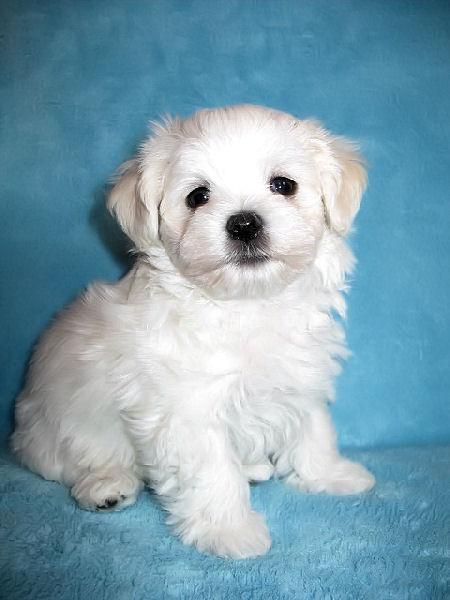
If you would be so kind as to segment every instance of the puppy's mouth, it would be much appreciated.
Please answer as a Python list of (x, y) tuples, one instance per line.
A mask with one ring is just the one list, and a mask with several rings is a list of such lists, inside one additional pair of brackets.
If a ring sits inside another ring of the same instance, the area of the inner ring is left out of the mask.
[(234, 264), (241, 266), (248, 266), (252, 267), (260, 265), (266, 263), (270, 261), (270, 257), (266, 255), (258, 255), (256, 256), (244, 256), (238, 257), (234, 260)]
[(232, 250), (228, 254), (226, 258), (226, 263), (232, 265), (246, 267), (256, 267), (264, 264), (270, 261), (272, 257), (265, 246), (258, 243), (252, 243), (248, 244), (236, 244)]

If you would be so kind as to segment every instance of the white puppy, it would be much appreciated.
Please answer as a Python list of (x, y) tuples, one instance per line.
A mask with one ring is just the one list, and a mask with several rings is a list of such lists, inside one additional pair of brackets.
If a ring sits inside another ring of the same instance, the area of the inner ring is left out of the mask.
[(26, 386), (17, 402), (17, 427), (11, 444), (23, 463), (46, 478), (63, 482), (84, 509), (119, 509), (133, 503), (144, 482), (149, 482), (161, 498), (174, 529), (184, 542), (207, 552), (239, 558), (264, 554), (271, 545), (264, 519), (250, 509), (249, 480), (265, 480), (275, 474), (301, 490), (339, 494), (361, 493), (374, 486), (374, 478), (365, 468), (340, 456), (326, 403), (333, 399), (333, 381), (346, 354), (342, 325), (332, 315), (345, 316), (346, 277), (355, 262), (345, 240), (365, 186), (365, 171), (353, 146), (343, 139), (330, 136), (319, 124), (260, 107), (245, 105), (199, 112), (187, 120), (169, 120), (155, 127), (135, 159), (124, 164), (109, 198), (109, 207), (139, 252), (135, 267), (119, 284), (96, 284), (60, 315), (44, 335), (34, 355)]

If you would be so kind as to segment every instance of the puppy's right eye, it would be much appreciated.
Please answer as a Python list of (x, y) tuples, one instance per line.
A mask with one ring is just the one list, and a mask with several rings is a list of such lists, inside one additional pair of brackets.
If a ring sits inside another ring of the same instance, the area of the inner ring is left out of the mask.
[(186, 203), (188, 207), (194, 210), (198, 207), (203, 205), (207, 203), (209, 199), (210, 194), (210, 190), (205, 187), (198, 187), (189, 194), (186, 199)]

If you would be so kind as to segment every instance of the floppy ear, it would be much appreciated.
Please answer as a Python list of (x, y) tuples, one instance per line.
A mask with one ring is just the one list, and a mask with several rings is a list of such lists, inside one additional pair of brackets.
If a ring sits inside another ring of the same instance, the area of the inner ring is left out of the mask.
[(323, 197), (324, 206), (327, 220), (329, 227), (341, 235), (347, 234), (359, 209), (362, 195), (366, 187), (367, 176), (363, 160), (358, 152), (355, 144), (343, 138), (332, 136), (318, 124), (313, 122), (308, 122), (308, 126), (313, 130), (313, 143)]
[(109, 210), (116, 218), (121, 227), (126, 234), (134, 243), (139, 250), (148, 245), (156, 241), (158, 233), (158, 215), (156, 202), (145, 204), (141, 195), (140, 176), (137, 158), (124, 163), (118, 170), (114, 185), (109, 195), (107, 205)]
[(176, 138), (174, 129), (180, 125), (178, 120), (171, 121), (167, 118), (163, 124), (154, 124), (150, 138), (143, 144), (137, 157), (126, 162), (119, 168), (109, 195), (107, 205), (109, 210), (116, 218), (123, 230), (134, 243), (138, 250), (145, 251), (148, 247), (159, 243), (159, 206), (162, 199), (164, 182), (164, 173)]

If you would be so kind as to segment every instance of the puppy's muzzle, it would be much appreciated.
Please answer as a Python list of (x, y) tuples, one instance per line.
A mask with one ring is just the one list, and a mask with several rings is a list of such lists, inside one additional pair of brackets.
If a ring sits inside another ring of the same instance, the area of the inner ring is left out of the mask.
[(226, 224), (226, 230), (230, 238), (234, 240), (238, 240), (246, 244), (250, 243), (260, 235), (263, 229), (263, 222), (261, 218), (257, 213), (251, 212), (241, 212), (230, 216)]

